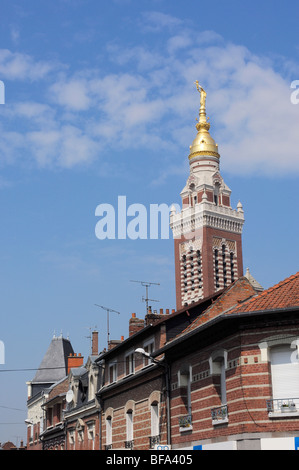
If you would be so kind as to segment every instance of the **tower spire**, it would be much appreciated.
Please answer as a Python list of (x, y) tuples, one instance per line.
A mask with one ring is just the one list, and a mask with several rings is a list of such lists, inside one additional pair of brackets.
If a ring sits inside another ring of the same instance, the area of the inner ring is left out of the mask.
[(206, 156), (210, 156), (218, 166), (220, 156), (218, 152), (218, 146), (215, 142), (211, 136), (209, 132), (210, 124), (206, 115), (206, 100), (207, 94), (203, 87), (199, 83), (197, 79), (195, 82), (197, 90), (200, 94), (200, 101), (199, 118), (197, 118), (197, 122), (196, 127), (197, 131), (197, 135), (190, 147), (190, 151), (189, 158), (190, 165), (197, 161), (202, 160), (206, 160)]
[(173, 232), (175, 249), (176, 288), (177, 308), (187, 305), (200, 299), (211, 295), (218, 290), (226, 287), (243, 274), (242, 249), (242, 229), (244, 221), (244, 214), (240, 203), (235, 211), (230, 204), (231, 190), (225, 183), (220, 173), (218, 146), (209, 133), (210, 127), (206, 113), (206, 102), (207, 94), (204, 88), (195, 80), (196, 88), (200, 95), (200, 102), (199, 117), (196, 124), (197, 134), (190, 148), (189, 157), (190, 173), (185, 186), (181, 192), (182, 204), (181, 212), (172, 211), (170, 215), (170, 225)]

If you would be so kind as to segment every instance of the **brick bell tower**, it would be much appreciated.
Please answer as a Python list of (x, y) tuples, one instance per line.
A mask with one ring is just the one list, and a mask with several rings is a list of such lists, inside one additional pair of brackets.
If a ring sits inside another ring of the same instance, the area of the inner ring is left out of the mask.
[(211, 295), (217, 291), (226, 287), (243, 275), (242, 246), (242, 232), (244, 221), (244, 213), (240, 201), (236, 209), (232, 209), (230, 202), (231, 191), (224, 182), (220, 172), (218, 146), (209, 133), (210, 125), (206, 117), (206, 91), (195, 81), (200, 97), (200, 106), (199, 117), (196, 124), (197, 134), (191, 146), (189, 155), (190, 173), (186, 185), (181, 193), (182, 203), (182, 209), (178, 213), (173, 206), (170, 216), (170, 226), (173, 232), (175, 255), (176, 303), (178, 309)]

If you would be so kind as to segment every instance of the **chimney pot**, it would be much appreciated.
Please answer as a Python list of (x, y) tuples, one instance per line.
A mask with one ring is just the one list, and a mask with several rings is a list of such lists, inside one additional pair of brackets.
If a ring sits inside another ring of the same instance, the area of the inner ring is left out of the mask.
[(169, 309), (166, 309), (166, 314), (169, 314)]

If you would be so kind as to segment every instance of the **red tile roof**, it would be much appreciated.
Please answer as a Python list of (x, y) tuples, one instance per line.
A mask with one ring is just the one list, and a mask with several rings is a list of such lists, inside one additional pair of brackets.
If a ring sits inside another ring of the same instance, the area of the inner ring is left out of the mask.
[(229, 315), (239, 313), (254, 312), (259, 311), (281, 309), (299, 306), (299, 272), (291, 276), (270, 288), (258, 294), (246, 277), (240, 278), (231, 285), (197, 318), (181, 333), (177, 336), (182, 336), (198, 328), (203, 324), (220, 315)]
[[(192, 323), (189, 324), (181, 334), (185, 334), (199, 327), (203, 324), (227, 311), (230, 313), (229, 309), (234, 307), (240, 303), (256, 295), (257, 291), (253, 286), (249, 280), (245, 276), (238, 279), (224, 290), (221, 293), (204, 312), (197, 317)], [(193, 308), (192, 304), (189, 308)]]
[(226, 313), (230, 314), (235, 313), (252, 312), (268, 310), (282, 309), (294, 307), (299, 307), (299, 271), (296, 274), (289, 277), (259, 294), (234, 307)]

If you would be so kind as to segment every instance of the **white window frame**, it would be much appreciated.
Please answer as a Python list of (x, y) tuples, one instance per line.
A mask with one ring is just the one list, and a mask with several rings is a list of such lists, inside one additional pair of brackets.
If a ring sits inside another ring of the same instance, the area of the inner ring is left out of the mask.
[(151, 404), (151, 436), (158, 436), (159, 434), (159, 404), (156, 402), (155, 402)]
[[(108, 369), (108, 383), (111, 384), (116, 382), (118, 377), (117, 372), (117, 363), (118, 362), (114, 361), (110, 363), (109, 362)], [(111, 378), (111, 368), (112, 370), (112, 381)]]
[(112, 445), (112, 417), (109, 415), (106, 419), (106, 445)]
[(190, 364), (187, 369), (186, 367), (185, 367), (179, 370), (178, 375), (178, 383), (179, 387), (186, 387), (187, 391), (187, 414), (191, 416), (192, 410), (191, 390), (192, 376), (192, 367)]
[[(135, 370), (135, 355), (134, 350), (131, 350), (125, 354), (125, 376), (131, 375), (134, 374)], [(128, 365), (128, 372), (127, 369), (127, 363)], [(128, 359), (128, 364), (127, 362)]]
[(132, 441), (133, 439), (134, 430), (133, 423), (133, 409), (132, 411), (131, 409), (126, 412), (126, 440), (128, 441)]
[[(151, 338), (144, 343), (143, 346), (144, 351), (150, 355), (154, 352), (155, 348), (155, 337)], [(144, 367), (153, 364), (153, 359), (143, 356), (143, 363)]]

